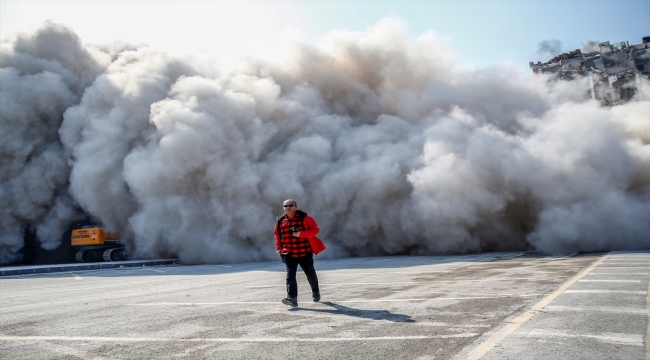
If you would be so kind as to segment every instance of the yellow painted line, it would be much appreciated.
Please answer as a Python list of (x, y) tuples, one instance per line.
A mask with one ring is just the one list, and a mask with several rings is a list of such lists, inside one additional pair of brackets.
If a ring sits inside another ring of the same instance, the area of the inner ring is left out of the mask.
[(258, 338), (158, 338), (136, 337), (104, 337), (100, 336), (96, 337), (88, 336), (0, 336), (0, 341), (66, 341), (103, 342), (232, 342), (251, 342), (255, 343), (274, 342), (340, 342), (363, 341), (387, 341), (394, 340), (398, 341), (409, 340), (443, 339), (454, 338), (469, 338), (478, 336), (478, 333), (462, 333), (458, 334), (431, 335), (409, 336), (364, 337), (298, 338), (294, 337)]
[(605, 255), (595, 262), (589, 267), (564, 284), (555, 291), (543, 299), (526, 312), (513, 320), (508, 324), (492, 335), (468, 354), (467, 359), (470, 360), (475, 360), (479, 359), (492, 349), (506, 337), (518, 328), (529, 319), (536, 314), (553, 300), (574, 284), (579, 280), (601, 264), (605, 260), (607, 255)]
[(76, 280), (82, 280), (84, 279), (80, 276), (70, 271), (68, 273), (72, 275), (73, 275), (75, 281)]

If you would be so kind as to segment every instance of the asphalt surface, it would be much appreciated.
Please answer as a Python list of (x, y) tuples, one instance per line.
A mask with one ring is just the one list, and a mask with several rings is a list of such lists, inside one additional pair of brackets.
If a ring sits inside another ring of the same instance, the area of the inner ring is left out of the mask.
[(283, 263), (278, 262), (226, 265), (136, 267), (0, 277), (0, 359), (421, 359), (650, 359), (647, 348), (650, 252), (624, 252), (603, 254), (543, 256), (519, 253), (493, 253), (467, 256), (358, 258), (316, 261), (323, 300), (314, 304), (304, 274), (299, 272), (299, 306), (293, 309), (279, 302), (285, 295)]

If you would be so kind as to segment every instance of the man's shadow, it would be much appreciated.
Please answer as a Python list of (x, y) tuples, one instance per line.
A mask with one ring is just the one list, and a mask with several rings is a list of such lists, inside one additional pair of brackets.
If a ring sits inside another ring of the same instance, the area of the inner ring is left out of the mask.
[(335, 309), (324, 309), (302, 308), (291, 308), (290, 311), (308, 311), (331, 314), (352, 316), (362, 318), (376, 320), (386, 320), (396, 322), (404, 322), (409, 323), (416, 322), (410, 316), (401, 314), (394, 314), (385, 310), (364, 310), (356, 309), (337, 304), (330, 302), (322, 302), (322, 304), (330, 306)]

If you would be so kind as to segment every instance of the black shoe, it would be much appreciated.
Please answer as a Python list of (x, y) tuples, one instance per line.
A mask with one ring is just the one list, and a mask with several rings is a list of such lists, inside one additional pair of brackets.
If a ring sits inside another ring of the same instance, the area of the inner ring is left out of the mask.
[(314, 294), (312, 297), (314, 302), (319, 302), (321, 298), (320, 294), (318, 293), (319, 294)]
[(282, 300), (282, 302), (283, 304), (288, 305), (293, 307), (297, 307), (298, 305), (297, 299), (296, 298), (292, 298), (288, 297)]

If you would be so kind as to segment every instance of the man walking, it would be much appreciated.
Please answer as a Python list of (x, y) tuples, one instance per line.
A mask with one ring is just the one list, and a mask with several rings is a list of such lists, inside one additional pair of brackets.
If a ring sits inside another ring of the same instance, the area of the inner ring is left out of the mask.
[(315, 236), (320, 232), (315, 220), (304, 212), (299, 210), (296, 201), (288, 199), (283, 202), (284, 213), (276, 218), (276, 225), (274, 229), (276, 251), (286, 265), (286, 276), (287, 298), (283, 299), (282, 303), (294, 307), (298, 306), (297, 298), (298, 294), (296, 275), (298, 264), (303, 269), (311, 288), (313, 301), (317, 303), (320, 299), (319, 286), (313, 260), (313, 253), (317, 254), (325, 248), (324, 244)]

